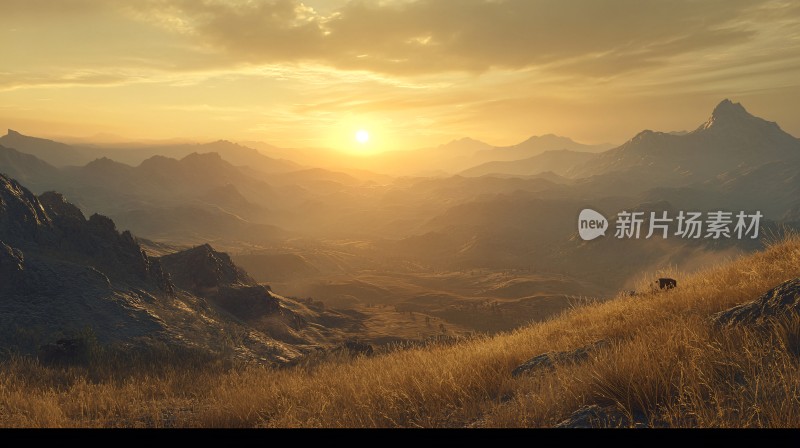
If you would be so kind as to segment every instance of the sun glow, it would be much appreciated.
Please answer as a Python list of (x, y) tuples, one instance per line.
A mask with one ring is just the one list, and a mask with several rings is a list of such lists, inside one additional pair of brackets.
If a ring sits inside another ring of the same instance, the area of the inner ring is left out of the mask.
[(356, 132), (355, 137), (356, 141), (360, 143), (361, 144), (365, 144), (369, 141), (370, 137), (369, 133), (365, 130), (364, 131), (363, 129)]
[(326, 142), (321, 147), (328, 147), (351, 155), (369, 157), (391, 150), (397, 150), (391, 144), (397, 140), (395, 130), (391, 127), (395, 124), (391, 120), (384, 117), (364, 116), (358, 116), (347, 114), (328, 126), (328, 132), (325, 136)]

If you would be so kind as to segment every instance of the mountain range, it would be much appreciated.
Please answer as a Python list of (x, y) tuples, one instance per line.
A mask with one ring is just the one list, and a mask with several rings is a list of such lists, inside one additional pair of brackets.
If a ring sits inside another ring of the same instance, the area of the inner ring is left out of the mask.
[(0, 145), (33, 155), (57, 167), (74, 166), (81, 166), (99, 158), (107, 158), (125, 164), (135, 166), (150, 158), (157, 156), (180, 159), (192, 154), (216, 153), (227, 162), (237, 166), (246, 166), (267, 173), (286, 172), (300, 169), (302, 165), (283, 159), (277, 159), (266, 156), (257, 150), (224, 140), (201, 144), (155, 145), (136, 147), (104, 147), (85, 145), (81, 146), (71, 145), (46, 139), (28, 136), (10, 129), (5, 136), (0, 137)]
[[(522, 301), (561, 303), (547, 310), (563, 309), (566, 294), (606, 297), (629, 285), (640, 273), (671, 265), (693, 270), (728, 256), (762, 247), (762, 241), (617, 240), (611, 236), (589, 243), (577, 238), (576, 219), (580, 210), (590, 207), (610, 217), (623, 210), (763, 212), (762, 235), (782, 232), (800, 225), (800, 142), (775, 124), (751, 115), (739, 104), (724, 100), (713, 111), (708, 120), (689, 133), (641, 132), (619, 147), (602, 151), (549, 135), (510, 148), (496, 148), (468, 138), (425, 151), (388, 153), (382, 162), (388, 166), (419, 157), (419, 168), (426, 159), (447, 165), (450, 171), (465, 163), (458, 175), (410, 176), (393, 177), (354, 169), (341, 171), (281, 161), (281, 154), (254, 155), (248, 147), (216, 142), (221, 152), (185, 152), (197, 145), (161, 146), (167, 154), (152, 154), (133, 165), (113, 158), (130, 157), (129, 148), (104, 150), (104, 155), (80, 166), (64, 162), (82, 149), (8, 132), (0, 149), (0, 169), (39, 195), (55, 189), (82, 213), (105, 215), (137, 237), (149, 240), (146, 247), (174, 247), (165, 254), (211, 243), (242, 261), (259, 281), (276, 282), (290, 296), (312, 296), (357, 307), (378, 301), (419, 311), (431, 294), (448, 298), (429, 311), (478, 326), (479, 319), (463, 317), (462, 301), (505, 300), (510, 315), (526, 308)], [(252, 158), (252, 163), (240, 167), (226, 158), (240, 153)], [(258, 169), (258, 162), (278, 163), (282, 168)], [(492, 153), (500, 158), (477, 163)], [(498, 283), (499, 275), (512, 276)], [(15, 259), (10, 248), (6, 259)]]
[(460, 175), (471, 177), (478, 177), (487, 175), (500, 176), (529, 176), (549, 172), (561, 176), (567, 175), (573, 168), (599, 156), (594, 153), (563, 149), (547, 151), (531, 157), (517, 160), (505, 161), (493, 161), (484, 163), (461, 172)]

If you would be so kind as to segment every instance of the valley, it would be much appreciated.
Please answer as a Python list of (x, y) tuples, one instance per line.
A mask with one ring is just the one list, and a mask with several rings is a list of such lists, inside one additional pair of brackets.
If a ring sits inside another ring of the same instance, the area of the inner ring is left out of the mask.
[[(265, 152), (227, 141), (147, 147), (74, 146), (10, 131), (0, 139), (0, 169), (40, 194), (54, 189), (87, 214), (99, 213), (109, 216), (118, 228), (131, 230), (149, 256), (168, 257), (199, 246), (231, 254), (230, 260), (301, 313), (313, 313), (304, 302), (347, 316), (325, 339), (307, 335), (295, 340), (325, 348), (350, 338), (378, 344), (416, 340), (439, 335), (494, 334), (551, 318), (579, 304), (602, 302), (624, 290), (638, 289), (653, 272), (691, 272), (763, 247), (762, 240), (716, 241), (672, 239), (580, 241), (575, 223), (579, 211), (588, 206), (610, 215), (622, 210), (656, 210), (740, 208), (746, 211), (765, 203), (761, 234), (779, 238), (792, 228), (800, 199), (790, 193), (800, 185), (792, 164), (800, 160), (800, 142), (774, 124), (750, 115), (741, 105), (725, 100), (717, 106), (706, 123), (685, 134), (641, 133), (617, 148), (582, 146), (569, 139), (552, 136), (535, 137), (515, 146), (497, 148), (465, 138), (437, 148), (372, 157), (381, 164), (398, 157), (430, 157), (429, 169), (452, 174), (438, 177), (395, 177), (362, 159), (358, 169), (338, 171), (329, 165), (309, 167), (306, 159), (291, 160), (294, 151), (271, 147)], [(463, 163), (472, 163), (474, 168), (463, 172)]]

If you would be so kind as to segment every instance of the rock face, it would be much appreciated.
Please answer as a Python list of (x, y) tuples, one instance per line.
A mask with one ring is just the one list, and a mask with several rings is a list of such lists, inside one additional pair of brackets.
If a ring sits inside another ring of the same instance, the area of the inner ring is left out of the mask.
[(5, 286), (14, 286), (14, 282), (23, 271), (24, 267), (24, 254), (18, 249), (14, 248), (0, 241), (0, 277), (4, 280), (0, 285), (0, 290)]
[(0, 239), (14, 244), (29, 245), (41, 242), (46, 231), (52, 228), (52, 223), (37, 197), (14, 180), (0, 174)]
[(57, 193), (49, 192), (37, 197), (14, 180), (0, 174), (0, 242), (20, 252), (45, 253), (50, 257), (88, 265), (103, 272), (107, 277), (123, 280), (133, 280), (147, 283), (153, 276), (146, 256), (129, 232), (119, 233), (110, 218), (95, 214), (87, 221), (79, 209)]
[(101, 341), (121, 340), (146, 336), (164, 330), (164, 325), (127, 300), (153, 300), (163, 294), (169, 284), (158, 284), (158, 270), (151, 267), (141, 248), (129, 233), (119, 233), (110, 219), (97, 215), (86, 220), (80, 210), (56, 193), (47, 193), (38, 197), (11, 178), (0, 174), (0, 344), (7, 348), (28, 352), (35, 351), (38, 344), (93, 325)]
[(594, 343), (577, 349), (573, 351), (557, 352), (545, 353), (534, 357), (519, 366), (512, 371), (512, 376), (517, 377), (524, 374), (531, 374), (543, 371), (549, 371), (554, 369), (557, 364), (580, 363), (588, 360), (591, 353), (610, 344), (606, 341), (601, 340)]
[(148, 281), (151, 269), (146, 255), (128, 230), (119, 234), (113, 221), (105, 216), (94, 214), (87, 221), (80, 209), (68, 202), (61, 194), (53, 192), (45, 192), (38, 198), (53, 223), (56, 245), (63, 253), (78, 254), (87, 257), (95, 267), (101, 267), (108, 272), (109, 277), (122, 277)]
[(756, 300), (730, 308), (711, 317), (713, 323), (721, 326), (743, 324), (761, 324), (773, 319), (784, 317), (795, 317), (800, 316), (800, 277), (785, 282), (767, 292)]

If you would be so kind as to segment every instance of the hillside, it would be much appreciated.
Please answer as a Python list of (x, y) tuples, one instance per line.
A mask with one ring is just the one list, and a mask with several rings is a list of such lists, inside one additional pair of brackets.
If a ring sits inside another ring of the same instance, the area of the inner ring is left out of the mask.
[(158, 257), (149, 256), (129, 231), (119, 232), (111, 218), (96, 214), (87, 219), (79, 209), (57, 192), (47, 192), (37, 196), (12, 179), (0, 174), (0, 344), (7, 353), (41, 354), (45, 347), (56, 345), (55, 351), (69, 350), (58, 341), (75, 340), (90, 327), (93, 339), (106, 346), (146, 351), (155, 346), (166, 346), (173, 350), (193, 350), (213, 356), (233, 349), (236, 358), (273, 362), (286, 362), (307, 352), (333, 345), (348, 337), (336, 328), (358, 327), (358, 320), (332, 311), (313, 309), (273, 293), (268, 287), (257, 283), (231, 261), (228, 255), (216, 251), (207, 244)]
[[(146, 373), (99, 370), (92, 382), (85, 381), (83, 370), (54, 371), (22, 358), (1, 365), (0, 422), (5, 426), (108, 426), (427, 427), (496, 427), (583, 426), (797, 427), (800, 423), (800, 384), (798, 315), (797, 282), (771, 289), (800, 275), (800, 238), (792, 237), (763, 251), (691, 276), (677, 274), (678, 288), (668, 292), (644, 292), (635, 296), (620, 296), (612, 301), (575, 308), (554, 319), (490, 338), (474, 338), (451, 344), (413, 348), (352, 360), (334, 358), (306, 363), (292, 369), (276, 370), (265, 367), (210, 367), (185, 371), (142, 366)], [(7, 411), (24, 408), (24, 413)]]
[(27, 136), (8, 128), (7, 135), (0, 137), (0, 144), (8, 148), (12, 148), (24, 153), (35, 156), (57, 167), (83, 165), (100, 156), (101, 152), (93, 148), (78, 147), (46, 139)]
[(3, 172), (30, 185), (39, 185), (46, 182), (46, 179), (51, 179), (59, 175), (58, 169), (36, 157), (28, 154), (22, 153), (13, 149), (0, 146), (0, 166)]

